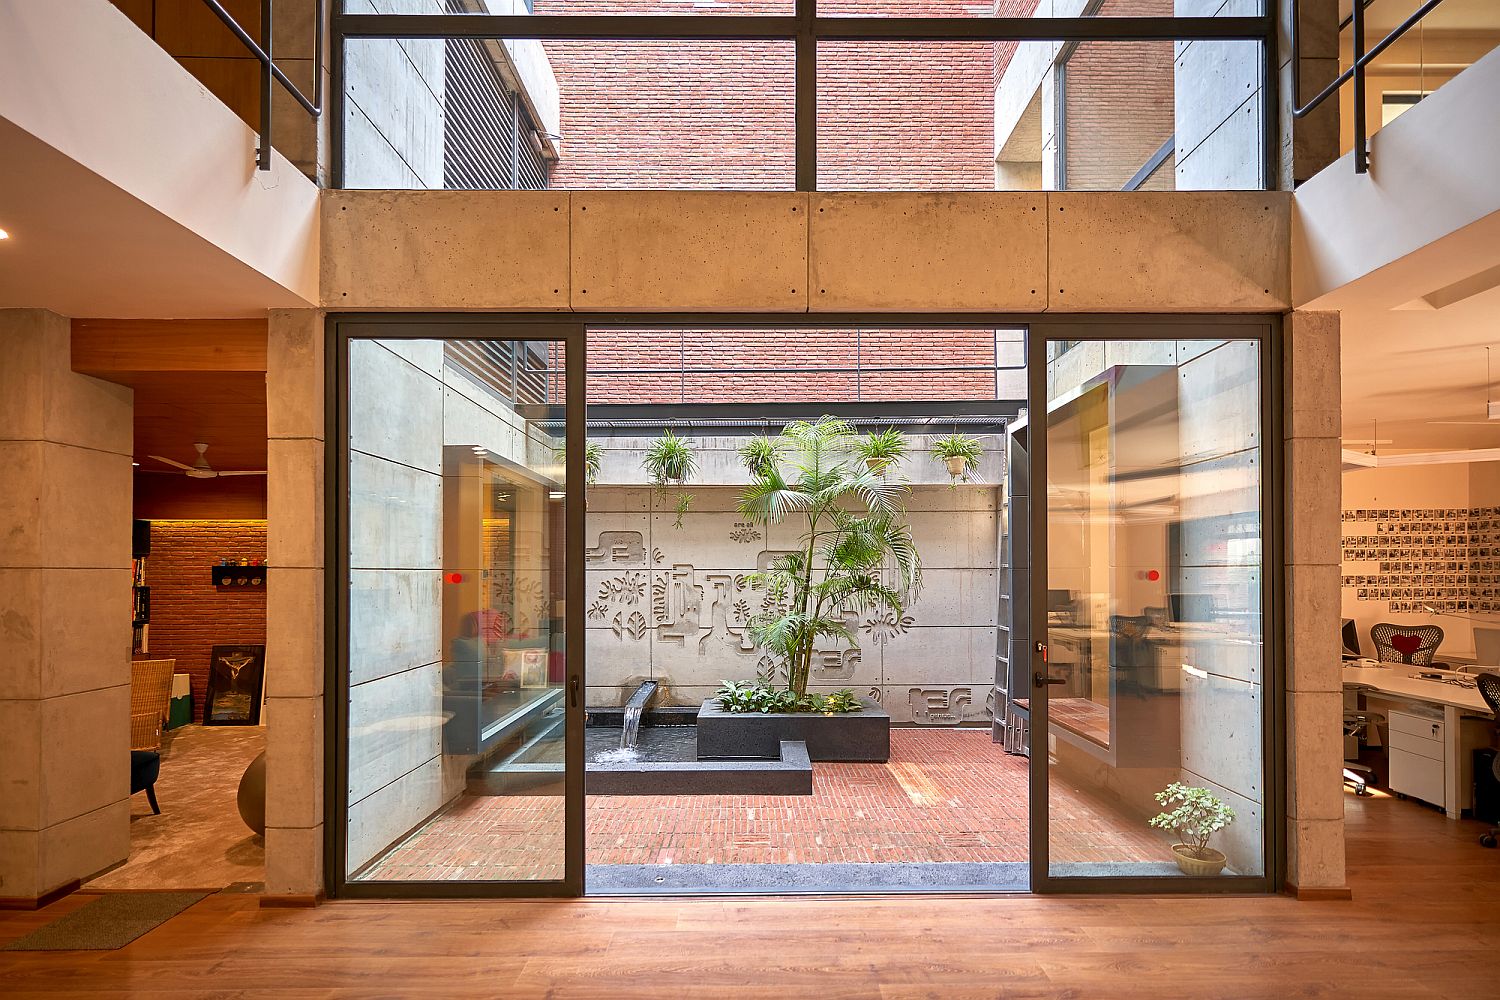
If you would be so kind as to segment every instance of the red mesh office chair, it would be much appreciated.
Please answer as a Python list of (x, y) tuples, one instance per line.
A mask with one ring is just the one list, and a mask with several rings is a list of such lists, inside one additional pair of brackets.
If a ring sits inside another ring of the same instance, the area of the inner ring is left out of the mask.
[(1378, 623), (1371, 627), (1371, 636), (1379, 661), (1427, 666), (1433, 663), (1434, 655), (1444, 636), (1443, 628), (1435, 625), (1401, 626), (1389, 623)]

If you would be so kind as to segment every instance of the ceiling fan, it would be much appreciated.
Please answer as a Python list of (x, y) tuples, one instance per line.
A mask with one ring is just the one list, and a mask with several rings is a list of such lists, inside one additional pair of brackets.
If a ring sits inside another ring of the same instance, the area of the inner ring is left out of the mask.
[(218, 477), (262, 475), (267, 475), (266, 470), (217, 471), (210, 466), (206, 459), (205, 453), (208, 447), (207, 443), (194, 443), (197, 454), (197, 461), (192, 465), (187, 465), (166, 457), (157, 455), (147, 456), (155, 460), (183, 470), (188, 477), (199, 479), (210, 479)]

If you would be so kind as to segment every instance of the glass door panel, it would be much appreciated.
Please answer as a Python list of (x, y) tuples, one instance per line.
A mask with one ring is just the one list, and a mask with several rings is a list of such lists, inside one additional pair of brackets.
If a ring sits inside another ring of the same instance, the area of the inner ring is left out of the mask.
[(1044, 878), (1058, 888), (1075, 879), (1265, 876), (1267, 798), (1264, 753), (1267, 710), (1264, 627), (1262, 342), (1257, 338), (1152, 339), (1127, 337), (1045, 341), (1043, 450), (1045, 496), (1044, 559), (1033, 587), (1046, 648), (1035, 667), (1032, 751), (1045, 783)]
[(580, 889), (581, 772), (573, 741), (581, 741), (581, 709), (576, 708), (580, 664), (569, 657), (567, 585), (569, 507), (583, 502), (566, 488), (566, 346), (563, 340), (432, 338), (351, 338), (347, 345), (347, 572), (344, 709), (342, 878), (348, 886), (383, 886), (383, 894), (404, 894), (402, 887), (448, 885), (447, 894), (505, 890), (510, 894), (550, 894)]

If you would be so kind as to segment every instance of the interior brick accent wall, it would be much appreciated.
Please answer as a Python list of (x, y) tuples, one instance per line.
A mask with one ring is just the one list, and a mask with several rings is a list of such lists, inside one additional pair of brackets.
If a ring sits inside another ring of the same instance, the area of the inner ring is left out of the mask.
[(266, 642), (266, 592), (264, 588), (217, 588), (212, 585), (210, 568), (222, 558), (266, 558), (266, 520), (177, 520), (151, 522), (151, 552), (147, 562), (147, 584), (151, 587), (150, 658), (176, 658), (176, 672), (191, 676), (195, 722), (201, 722), (205, 704), (210, 652), (213, 645)]

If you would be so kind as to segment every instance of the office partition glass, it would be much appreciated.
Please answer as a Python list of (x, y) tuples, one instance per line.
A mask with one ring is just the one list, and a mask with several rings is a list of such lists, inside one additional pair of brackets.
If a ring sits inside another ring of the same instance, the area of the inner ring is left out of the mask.
[(1268, 687), (1263, 597), (1265, 590), (1262, 342), (1207, 328), (1182, 336), (1070, 340), (1065, 332), (1046, 342), (1045, 411), (1037, 432), (1045, 435), (1045, 658), (1037, 668), (1034, 700), (1045, 703), (1045, 725), (1034, 732), (1032, 750), (1046, 767), (1046, 877), (1259, 877), (1267, 873), (1266, 830), (1270, 809), (1265, 754)]

